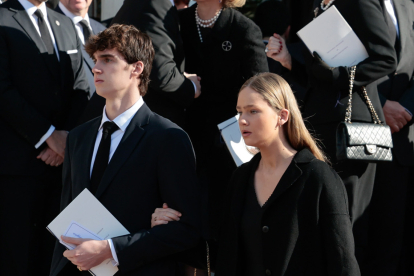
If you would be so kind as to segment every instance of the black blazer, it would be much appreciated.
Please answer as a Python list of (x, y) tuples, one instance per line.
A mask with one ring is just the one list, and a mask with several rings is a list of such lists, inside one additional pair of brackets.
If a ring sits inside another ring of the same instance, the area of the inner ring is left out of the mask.
[[(84, 68), (88, 78), (92, 78), (93, 80), (93, 75), (92, 70), (95, 65), (93, 60), (85, 50), (84, 46), (82, 44), (82, 50), (83, 62)], [(106, 27), (97, 21), (91, 18), (89, 20), (92, 31), (94, 35), (95, 35), (102, 31), (106, 29)], [(90, 84), (90, 95), (92, 95), (96, 90), (95, 86)], [(64, 15), (64, 14), (58, 4), (55, 10), (55, 11)]]
[(149, 90), (144, 99), (150, 108), (155, 112), (171, 120), (181, 126), (184, 126), (184, 111), (194, 100), (195, 91), (193, 83), (188, 79), (183, 76), (184, 68), (184, 53), (182, 41), (179, 30), (179, 22), (178, 13), (176, 7), (172, 5), (170, 0), (125, 0), (123, 5), (114, 18), (111, 23), (128, 24), (133, 25), (150, 36), (155, 50), (155, 56), (151, 73), (150, 78)]
[[(409, 110), (414, 115), (414, 82), (413, 78), (414, 68), (414, 57), (412, 53), (414, 48), (414, 32), (413, 28), (414, 16), (414, 7), (412, 1), (402, 0), (393, 0), (394, 8), (398, 21), (399, 28), (398, 47), (396, 47), (397, 55), (397, 69), (377, 81), (379, 96), (383, 106), (387, 100), (396, 101)], [(393, 145), (394, 143), (393, 154), (394, 158), (402, 165), (414, 165), (414, 127), (411, 122), (398, 132), (393, 134)], [(395, 29), (393, 22), (386, 16), (388, 26)]]
[[(303, 149), (297, 153), (279, 182), (274, 194), (266, 204), (268, 206), (261, 219), (263, 226), (267, 226), (267, 231), (261, 231), (263, 246), (264, 267), (272, 273), (267, 275), (287, 276), (292, 275), (330, 275), (334, 276), (341, 275), (355, 276), (360, 275), (359, 268), (354, 255), (354, 243), (345, 187), (337, 174), (325, 163), (316, 159), (308, 149)], [(227, 199), (227, 205), (223, 210), (224, 214), (217, 246), (216, 252), (212, 251), (217, 276), (242, 275), (243, 266), (241, 262), (240, 226), (244, 200), (250, 177), (256, 171), (261, 158), (260, 152), (251, 161), (240, 166), (234, 173), (230, 186), (230, 192)]]
[[(386, 30), (389, 30), (383, 15), (387, 12), (382, 1), (374, 0), (336, 0), (333, 4), (352, 28), (367, 50), (369, 57), (357, 65), (354, 84), (354, 88), (365, 86), (373, 105), (381, 120), (384, 121), (381, 105), (379, 100), (376, 85), (372, 83), (382, 77), (389, 74), (395, 70), (396, 66), (396, 54), (394, 50), (394, 43)], [(312, 61), (312, 56), (308, 50), (304, 48), (304, 55), (307, 70), (292, 58), (292, 73), (297, 81), (302, 83), (307, 82), (310, 88), (307, 93), (305, 101), (304, 111), (304, 117), (310, 117), (309, 121), (313, 124), (337, 123), (344, 120), (347, 104), (349, 97), (349, 68), (345, 67), (339, 67), (339, 73), (334, 79), (332, 84), (318, 82), (313, 76), (310, 70), (310, 65)], [(366, 104), (361, 98), (358, 93), (354, 92), (352, 106), (352, 120), (356, 121), (371, 122), (371, 116)], [(319, 7), (319, 15), (321, 12), (319, 0), (314, 0), (314, 4), (313, 9)], [(313, 10), (309, 12), (309, 23), (312, 19), (314, 15)]]
[[(36, 150), (34, 146), (48, 130), (52, 124), (59, 130), (70, 130), (74, 125), (87, 102), (87, 97), (89, 89), (82, 63), (81, 43), (71, 20), (65, 16), (61, 15), (50, 9), (47, 10), (49, 22), (54, 35), (59, 53), (60, 61), (58, 66), (50, 59), (44, 44), (25, 10), (17, 0), (10, 0), (0, 6), (0, 127), (1, 131), (0, 140), (0, 174), (15, 175), (37, 175), (43, 172), (48, 166), (42, 161), (36, 158), (41, 149)], [(76, 53), (68, 54), (69, 50), (77, 50)]]
[[(184, 131), (168, 120), (154, 113), (144, 104), (138, 111), (131, 121), (103, 176), (102, 181), (95, 194), (101, 203), (127, 228), (131, 235), (113, 238), (114, 244), (120, 265), (118, 275), (152, 276), (157, 275), (175, 275), (175, 263), (164, 258), (172, 254), (190, 248), (196, 244), (200, 236), (199, 192), (195, 172), (195, 160), (190, 140)], [(90, 179), (90, 165), (101, 116), (74, 129), (68, 135), (63, 172), (63, 187), (61, 205), (61, 211), (84, 189), (89, 187)], [(151, 215), (155, 209), (165, 202), (173, 208), (182, 211), (185, 217), (179, 221), (160, 227), (151, 228)], [(65, 248), (57, 242), (53, 258), (51, 275), (55, 276), (69, 261), (62, 255)]]

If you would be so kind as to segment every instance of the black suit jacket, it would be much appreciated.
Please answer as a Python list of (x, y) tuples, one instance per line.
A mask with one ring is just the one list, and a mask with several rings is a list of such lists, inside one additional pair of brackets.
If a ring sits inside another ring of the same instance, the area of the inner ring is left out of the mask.
[[(49, 9), (47, 10), (49, 22), (53, 31), (59, 53), (60, 60), (58, 68), (54, 67), (43, 42), (25, 10), (17, 0), (10, 0), (0, 6), (0, 128), (2, 129), (0, 137), (0, 174), (17, 175), (36, 175), (42, 173), (47, 166), (44, 162), (36, 158), (40, 150), (36, 150), (35, 146), (52, 124), (59, 130), (69, 130), (74, 126), (86, 103), (89, 89), (82, 64), (81, 43), (77, 35), (73, 24), (70, 19)], [(77, 50), (77, 53), (67, 54), (68, 50)]]
[[(132, 235), (113, 238), (120, 265), (118, 275), (175, 275), (175, 263), (163, 258), (169, 255), (192, 247), (198, 242), (200, 229), (199, 200), (199, 194), (195, 171), (195, 159), (191, 143), (186, 133), (170, 121), (154, 113), (144, 104), (138, 111), (131, 121), (103, 176), (102, 181), (95, 194), (99, 200), (128, 230)], [(68, 136), (63, 173), (63, 188), (61, 206), (62, 210), (84, 189), (89, 187), (90, 179), (90, 165), (101, 116), (74, 129)], [(159, 208), (165, 201), (170, 207), (181, 211), (186, 217), (177, 222), (170, 223), (159, 227), (151, 228), (151, 216), (155, 208)], [(53, 259), (51, 275), (56, 275), (69, 261), (61, 255), (65, 249), (61, 244), (57, 243)]]
[(126, 0), (123, 5), (114, 18), (111, 24), (117, 23), (133, 25), (150, 36), (155, 50), (155, 56), (151, 73), (148, 93), (144, 98), (145, 101), (152, 110), (162, 116), (171, 120), (181, 126), (184, 126), (184, 109), (193, 103), (195, 92), (193, 82), (183, 76), (184, 68), (184, 53), (182, 40), (180, 34), (178, 13), (176, 7), (173, 7), (170, 0)]
[[(396, 48), (398, 59), (397, 69), (390, 74), (383, 77), (377, 81), (379, 96), (383, 106), (387, 100), (396, 101), (409, 110), (414, 115), (414, 81), (413, 77), (414, 69), (414, 58), (413, 54), (414, 44), (414, 32), (413, 28), (414, 16), (414, 7), (412, 1), (402, 0), (394, 0), (394, 10), (397, 17), (399, 28), (399, 47)], [(414, 165), (414, 127), (411, 122), (398, 132), (393, 134), (393, 144), (394, 142), (393, 154), (394, 158), (402, 165)], [(391, 20), (387, 20), (387, 24), (392, 28), (395, 28)], [(388, 19), (388, 16), (384, 16)]]
[[(95, 65), (93, 60), (85, 50), (84, 46), (81, 46), (82, 50), (83, 62), (85, 72), (87, 75), (88, 79), (91, 78), (93, 79), (93, 75), (92, 70)], [(95, 35), (102, 31), (106, 29), (106, 27), (97, 21), (91, 18), (89, 20), (92, 31), (94, 35)], [(90, 88), (90, 95), (92, 96), (96, 89), (94, 85), (92, 86), (89, 82)], [(55, 11), (64, 15), (65, 15), (61, 9), (58, 4), (55, 10)]]
[[(366, 86), (367, 92), (376, 111), (383, 122), (384, 119), (375, 81), (384, 76), (389, 74), (395, 70), (396, 66), (396, 54), (394, 48), (394, 43), (388, 33), (388, 27), (384, 18), (385, 7), (383, 5), (383, 1), (373, 0), (336, 0), (334, 4), (338, 10), (359, 38), (367, 50), (369, 57), (357, 64), (354, 85), (354, 89), (362, 86)], [(339, 74), (334, 77), (333, 83), (326, 83), (318, 81), (310, 70), (312, 61), (312, 56), (308, 50), (304, 48), (304, 57), (306, 64), (306, 69), (299, 63), (292, 59), (292, 73), (297, 81), (310, 87), (305, 98), (304, 117), (309, 117), (309, 121), (314, 125), (330, 123), (337, 123), (344, 120), (347, 104), (349, 97), (349, 68), (345, 67), (339, 67)], [(360, 96), (357, 92), (354, 92), (352, 106), (352, 120), (356, 121), (371, 122), (371, 115), (364, 100)], [(319, 14), (321, 13), (320, 4), (320, 0), (315, 0), (313, 9), (319, 7)], [(309, 11), (309, 23), (314, 15), (312, 11)]]

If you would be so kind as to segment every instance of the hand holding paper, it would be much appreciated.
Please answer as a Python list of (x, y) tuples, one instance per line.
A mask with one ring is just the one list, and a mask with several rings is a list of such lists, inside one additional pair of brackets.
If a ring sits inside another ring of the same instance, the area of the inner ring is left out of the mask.
[(63, 242), (77, 246), (71, 250), (66, 250), (63, 255), (70, 261), (79, 268), (83, 270), (88, 270), (99, 265), (106, 260), (112, 258), (112, 256), (109, 244), (107, 240), (95, 240), (80, 238), (74, 238), (63, 236), (61, 236)]

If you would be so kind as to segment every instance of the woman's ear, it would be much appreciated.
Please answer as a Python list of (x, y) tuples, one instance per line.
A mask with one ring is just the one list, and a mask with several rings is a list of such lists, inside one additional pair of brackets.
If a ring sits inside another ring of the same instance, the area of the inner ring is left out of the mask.
[(280, 115), (279, 126), (281, 126), (287, 122), (289, 117), (289, 111), (286, 109), (282, 109), (280, 112), (279, 117)]

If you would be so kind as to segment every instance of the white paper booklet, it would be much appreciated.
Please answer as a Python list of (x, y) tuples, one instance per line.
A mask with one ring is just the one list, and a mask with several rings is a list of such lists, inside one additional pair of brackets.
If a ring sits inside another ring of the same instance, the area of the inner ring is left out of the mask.
[(239, 115), (237, 115), (219, 124), (218, 127), (221, 132), (221, 136), (222, 136), (237, 166), (239, 166), (246, 162), (250, 161), (254, 155), (249, 151), (245, 143), (240, 130), (238, 123), (238, 119)]
[(334, 5), (303, 28), (297, 33), (298, 35), (312, 53), (315, 51), (319, 54), (323, 61), (327, 63), (330, 67), (347, 66), (349, 67), (357, 64), (365, 59), (369, 56), (364, 46), (352, 29), (339, 12), (335, 6)]
[[(89, 190), (85, 188), (46, 228), (63, 244), (69, 249), (75, 248), (72, 246), (74, 245), (66, 244), (61, 240), (61, 235), (65, 235), (71, 237), (92, 238), (90, 239), (102, 240), (130, 234), (128, 230), (101, 204)], [(110, 262), (109, 258), (101, 264), (93, 268), (89, 271), (92, 275), (101, 276), (113, 276), (119, 269)]]

